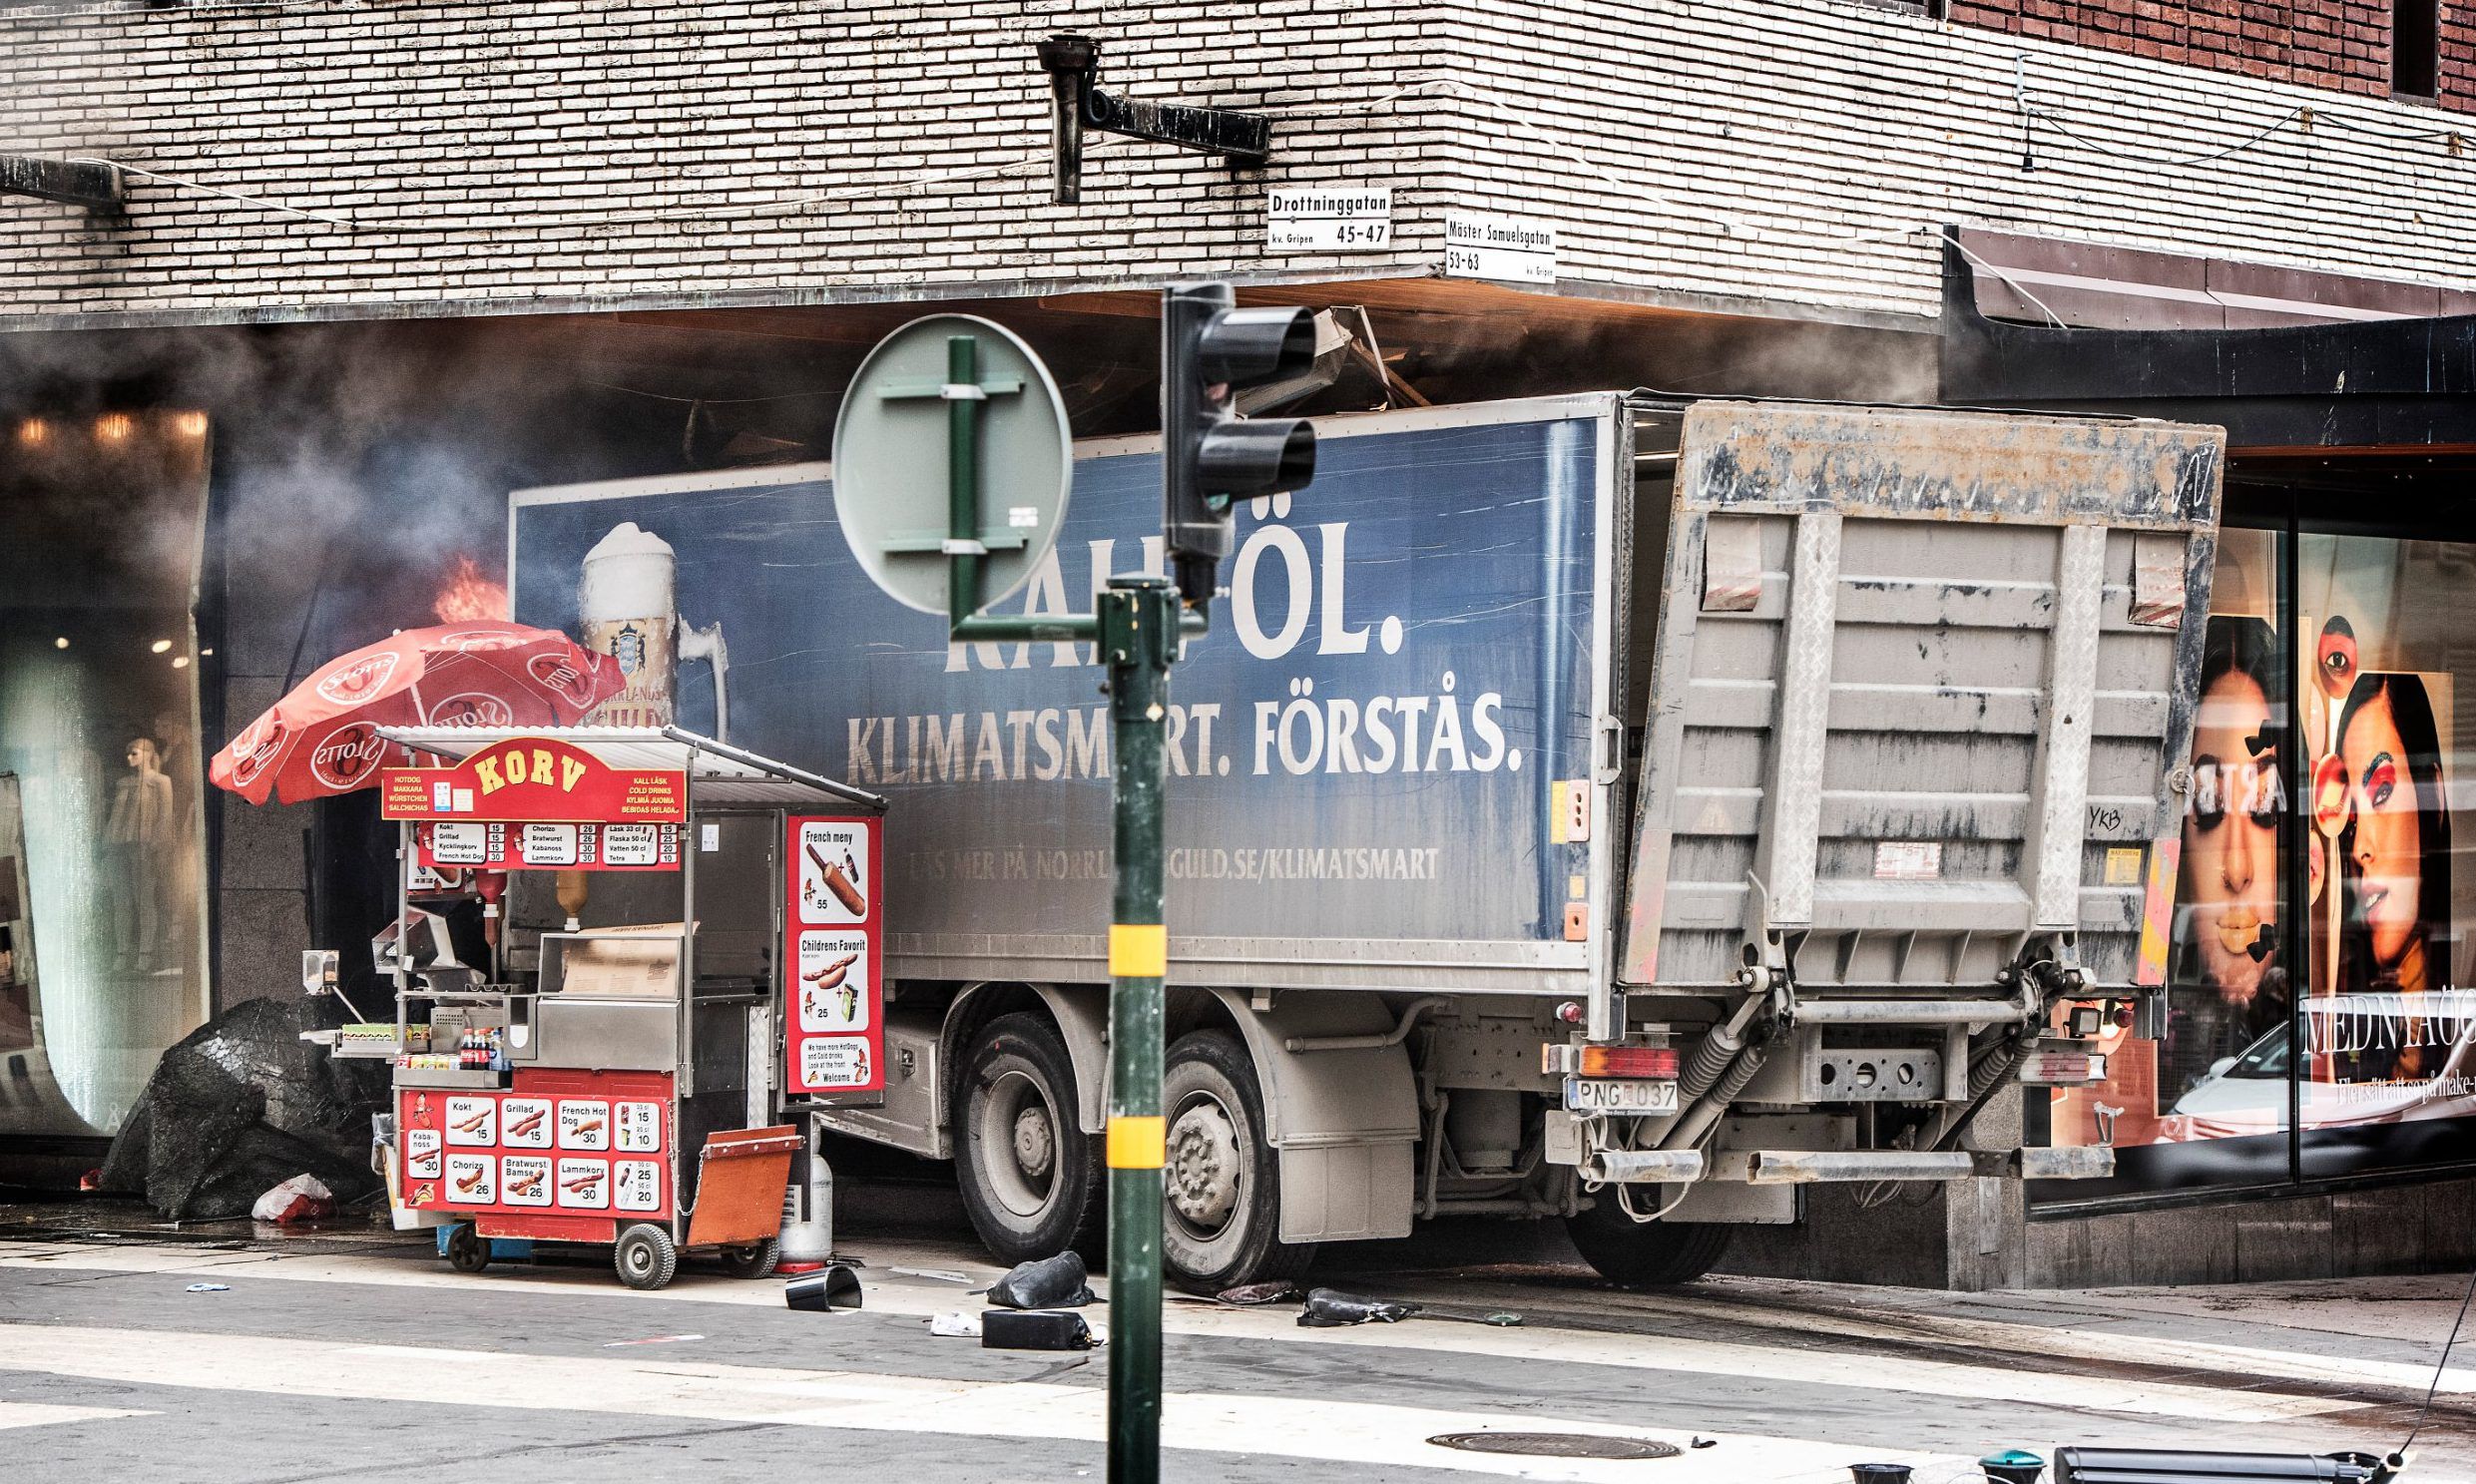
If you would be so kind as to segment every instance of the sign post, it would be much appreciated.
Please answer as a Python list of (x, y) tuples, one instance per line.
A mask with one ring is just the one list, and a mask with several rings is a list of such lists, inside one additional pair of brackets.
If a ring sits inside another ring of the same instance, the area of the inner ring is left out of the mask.
[[(836, 511), (856, 557), (888, 594), (914, 608), (946, 615), (950, 641), (1098, 640), (1111, 697), (1115, 885), (1109, 938), (1111, 1079), (1105, 1138), (1109, 1191), (1110, 1363), (1108, 1469), (1110, 1484), (1155, 1484), (1159, 1476), (1163, 1207), (1167, 1125), (1162, 1106), (1164, 997), (1168, 939), (1164, 907), (1165, 735), (1170, 671), (1186, 634), (1203, 634), (1235, 496), (1301, 486), (1312, 466), (1312, 431), (1293, 421), (1230, 428), (1229, 389), (1293, 371), (1294, 346), (1312, 347), (1305, 310), (1230, 310), (1227, 288), (1171, 290), (1164, 297), (1164, 509), (1168, 551), (1185, 579), (1112, 575), (1092, 616), (988, 616), (983, 608), (1020, 588), (1057, 539), (1071, 488), (1072, 452), (1066, 418), (1047, 370), (1028, 347), (994, 322), (958, 315), (929, 316), (898, 329), (864, 359), (838, 416), (833, 457)], [(948, 516), (942, 532), (916, 530), (917, 511), (943, 504)], [(985, 496), (1005, 509), (1004, 525), (983, 524)], [(987, 467), (1005, 470), (1003, 491), (984, 487)], [(931, 398), (945, 405), (942, 420), (917, 415)]]

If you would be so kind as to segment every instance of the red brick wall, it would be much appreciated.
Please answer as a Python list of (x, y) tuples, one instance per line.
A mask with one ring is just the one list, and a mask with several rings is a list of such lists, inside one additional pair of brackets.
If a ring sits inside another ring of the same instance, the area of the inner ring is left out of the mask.
[[(2367, 95), (2388, 96), (2390, 84), (2390, 0), (2297, 0), (2293, 4), (2270, 0), (1947, 0), (1946, 12), (1953, 21), (2006, 32), (2111, 49), (2172, 62)], [(2441, 101), (2448, 107), (2476, 111), (2476, 4), (2443, 1), (2439, 61)]]

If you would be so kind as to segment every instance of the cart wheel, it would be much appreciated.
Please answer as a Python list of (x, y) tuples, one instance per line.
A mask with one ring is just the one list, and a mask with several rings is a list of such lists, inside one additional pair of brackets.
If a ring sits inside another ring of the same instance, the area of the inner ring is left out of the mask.
[(629, 1227), (619, 1235), (614, 1246), (614, 1267), (623, 1283), (639, 1290), (654, 1290), (668, 1286), (676, 1272), (678, 1255), (676, 1246), (668, 1232), (657, 1225), (640, 1223)]
[(779, 1257), (779, 1237), (769, 1237), (753, 1245), (728, 1246), (719, 1249), (725, 1271), (734, 1278), (754, 1279), (766, 1277), (775, 1271)]
[(479, 1235), (476, 1224), (465, 1223), (454, 1227), (447, 1239), (446, 1254), (452, 1267), (459, 1272), (478, 1273), (488, 1267), (491, 1257), (491, 1242)]

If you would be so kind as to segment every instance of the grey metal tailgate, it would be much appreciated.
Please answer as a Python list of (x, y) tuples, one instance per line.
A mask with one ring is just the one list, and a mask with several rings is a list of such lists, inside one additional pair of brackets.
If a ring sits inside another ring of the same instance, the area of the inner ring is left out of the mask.
[(1779, 933), (1800, 986), (1932, 990), (1986, 986), (2034, 934), (2075, 935), (2081, 964), (2098, 984), (2158, 983), (2181, 834), (2172, 777), (2190, 747), (2203, 633), (2218, 521), (2224, 431), (2157, 422), (1829, 405), (1700, 402), (1686, 410), (1674, 494), (1652, 671), (1619, 981), (1680, 989), (1725, 986), (1766, 925)]

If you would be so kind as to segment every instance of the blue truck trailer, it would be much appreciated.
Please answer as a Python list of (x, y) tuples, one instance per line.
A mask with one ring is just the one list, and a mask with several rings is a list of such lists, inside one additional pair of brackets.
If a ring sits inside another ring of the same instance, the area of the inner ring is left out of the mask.
[[(1805, 1183), (2103, 1174), (2106, 1151), (1988, 1149), (1977, 1116), (2020, 1085), (2094, 1081), (2093, 1032), (2160, 982), (2201, 653), (2224, 444), (2218, 430), (2121, 420), (1607, 394), (1324, 418), (1315, 483), (1243, 508), (1226, 595), (1173, 674), (1169, 740), (1169, 1268), (1199, 1290), (1302, 1269), (1317, 1243), (1405, 1236), (1417, 1219), (1468, 1213), (1567, 1221), (1584, 1255), (1620, 1282), (1675, 1282), (1709, 1268), (1737, 1224), (1794, 1220)], [(887, 599), (854, 561), (835, 522), (829, 466), (807, 464), (516, 492), (509, 527), (516, 618), (573, 632), (649, 669), (622, 701), (676, 723), (888, 795), (885, 1092), (824, 1109), (828, 1128), (954, 1163), (974, 1226), (1009, 1260), (1095, 1242), (1101, 1227), (1111, 783), (1102, 670), (1088, 643), (948, 644), (941, 621)], [(1054, 553), (999, 611), (1079, 613), (1111, 573), (1161, 570), (1158, 458), (1152, 439), (1081, 443), (1070, 518)]]

